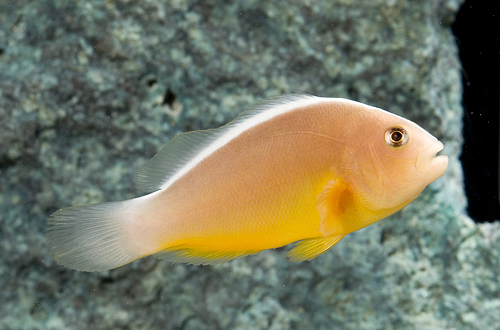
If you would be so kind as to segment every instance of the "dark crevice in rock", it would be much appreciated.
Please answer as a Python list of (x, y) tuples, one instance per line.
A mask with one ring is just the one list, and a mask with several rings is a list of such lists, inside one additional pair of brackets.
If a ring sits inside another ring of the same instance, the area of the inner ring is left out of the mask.
[(176, 100), (176, 96), (169, 88), (165, 93), (163, 100), (162, 105), (167, 105), (172, 106), (175, 100)]
[(468, 213), (476, 222), (489, 222), (500, 219), (499, 180), (499, 119), (500, 69), (498, 59), (500, 48), (500, 14), (498, 2), (482, 2), (466, 1), (461, 8), (453, 25), (453, 31), (457, 39), (462, 64), (463, 102), (464, 107), (463, 128), (464, 141), (461, 158), (464, 174), (465, 188), (468, 200)]

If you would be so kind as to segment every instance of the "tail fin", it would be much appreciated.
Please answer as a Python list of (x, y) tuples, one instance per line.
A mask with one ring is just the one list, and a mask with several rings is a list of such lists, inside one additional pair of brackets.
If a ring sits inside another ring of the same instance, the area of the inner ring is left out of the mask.
[(132, 213), (127, 212), (127, 204), (134, 200), (65, 208), (52, 214), (48, 220), (47, 240), (49, 248), (57, 262), (69, 268), (85, 271), (102, 271), (118, 267), (131, 262), (147, 254), (140, 251), (130, 238), (131, 229), (127, 228)]

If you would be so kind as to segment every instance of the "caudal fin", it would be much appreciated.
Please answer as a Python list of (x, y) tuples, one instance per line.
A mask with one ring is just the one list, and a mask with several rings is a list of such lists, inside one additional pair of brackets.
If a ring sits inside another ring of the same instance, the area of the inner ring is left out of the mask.
[(146, 255), (143, 251), (140, 251), (130, 238), (131, 229), (127, 228), (130, 222), (130, 212), (126, 212), (128, 203), (132, 201), (125, 201), (65, 208), (52, 214), (48, 220), (47, 240), (49, 249), (58, 263), (66, 267), (84, 271), (103, 271), (121, 266)]

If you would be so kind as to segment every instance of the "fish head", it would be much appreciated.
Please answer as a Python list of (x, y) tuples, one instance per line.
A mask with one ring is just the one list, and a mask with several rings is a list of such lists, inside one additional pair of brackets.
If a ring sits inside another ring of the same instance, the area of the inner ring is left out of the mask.
[(444, 155), (437, 155), (443, 148), (443, 144), (428, 132), (416, 124), (399, 116), (377, 109), (376, 115), (370, 120), (362, 124), (361, 135), (358, 146), (351, 156), (356, 165), (351, 165), (350, 169), (356, 169), (355, 173), (351, 170), (351, 175), (353, 184), (359, 191), (368, 208), (373, 210), (390, 209), (398, 210), (408, 204), (420, 194), (426, 186), (444, 174), (448, 163), (448, 157)]

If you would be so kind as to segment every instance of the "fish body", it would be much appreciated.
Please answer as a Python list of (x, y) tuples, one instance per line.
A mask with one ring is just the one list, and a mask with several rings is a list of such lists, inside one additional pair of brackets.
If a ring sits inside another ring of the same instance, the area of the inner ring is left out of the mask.
[(347, 234), (367, 226), (399, 210), (415, 199), (426, 186), (444, 173), (448, 160), (446, 156), (435, 156), (444, 147), (438, 140), (414, 123), (389, 112), (350, 100), (299, 95), (290, 95), (262, 102), (245, 111), (232, 122), (218, 129), (185, 133), (173, 138), (162, 150), (138, 171), (136, 181), (137, 188), (150, 194), (127, 201), (67, 208), (53, 214), (49, 220), (48, 243), (57, 261), (71, 268), (90, 271), (114, 268), (153, 253), (172, 261), (196, 264), (213, 264), (297, 242), (287, 256), (293, 261), (313, 259), (330, 248)]

